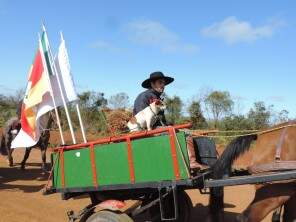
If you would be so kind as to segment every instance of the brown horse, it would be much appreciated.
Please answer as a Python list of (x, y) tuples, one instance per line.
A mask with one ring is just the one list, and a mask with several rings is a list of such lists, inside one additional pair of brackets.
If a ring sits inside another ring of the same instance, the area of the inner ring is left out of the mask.
[[(54, 121), (53, 113), (51, 112), (50, 112), (41, 117), (41, 121), (44, 123), (40, 124), (46, 127), (41, 131), (41, 133), (40, 138), (36, 145), (26, 148), (25, 151), (24, 157), (21, 163), (21, 169), (25, 169), (25, 165), (28, 158), (33, 147), (34, 148), (39, 148), (41, 152), (42, 164), (42, 168), (45, 172), (46, 168), (46, 151), (49, 144), (50, 134), (50, 128), (51, 128)], [(9, 166), (13, 166), (13, 159), (12, 155), (13, 149), (11, 149), (11, 143), (12, 141), (15, 137), (17, 133), (13, 132), (15, 131), (19, 131), (21, 127), (17, 117), (13, 118), (7, 122), (6, 126), (2, 133), (1, 140), (1, 145), (0, 150), (3, 155), (7, 155), (9, 164)]]
[(0, 148), (0, 153), (5, 156), (7, 156), (7, 159), (9, 163), (9, 166), (12, 166), (13, 164), (12, 151), (14, 150), (10, 149), (10, 148), (12, 140), (15, 138), (21, 128), (21, 125), (18, 117), (12, 117), (6, 122), (4, 127), (3, 127), (1, 135)]
[[(278, 125), (269, 129), (263, 133), (259, 133), (258, 135), (251, 135), (239, 137), (232, 141), (227, 147), (213, 168), (214, 178), (222, 178), (225, 174), (229, 172), (233, 163), (239, 156), (250, 149), (251, 154), (252, 154), (252, 160), (250, 163), (249, 172), (252, 174), (277, 171), (290, 170), (296, 169), (296, 121)], [(265, 184), (256, 186), (255, 198), (247, 208), (237, 219), (242, 222), (257, 222), (261, 221), (272, 211), (284, 205), (285, 209), (284, 217), (284, 221), (288, 222), (292, 222), (296, 221), (296, 180), (286, 181)], [(223, 196), (221, 196), (220, 200), (212, 201), (212, 209), (217, 210), (211, 212), (218, 215), (223, 208)], [(257, 140), (254, 146), (253, 145), (251, 150), (250, 148), (251, 143), (256, 140)]]

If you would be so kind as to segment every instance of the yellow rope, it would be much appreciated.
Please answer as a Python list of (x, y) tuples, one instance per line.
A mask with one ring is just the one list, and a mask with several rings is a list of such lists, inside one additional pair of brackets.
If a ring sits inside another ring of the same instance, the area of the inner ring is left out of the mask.
[(296, 124), (288, 124), (290, 125), (286, 125), (270, 129), (264, 130), (260, 132), (258, 132), (258, 135), (265, 134), (271, 132), (280, 130), (285, 128), (292, 127), (296, 127)]
[[(296, 124), (290, 124), (288, 125), (282, 126), (270, 129), (260, 131), (256, 130), (248, 130), (236, 131), (239, 132), (252, 132), (254, 133), (243, 134), (231, 135), (227, 136), (219, 135), (210, 135), (212, 136), (202, 134), (194, 133), (194, 131), (188, 131), (193, 135), (202, 137), (215, 138), (231, 138), (243, 136), (256, 135), (256, 134), (259, 135), (265, 134), (271, 132), (277, 131), (285, 128), (292, 127), (296, 127)], [(213, 133), (228, 132), (233, 132), (231, 131), (219, 131), (215, 132), (211, 132)]]
[(257, 132), (260, 130), (229, 130), (225, 131), (215, 130), (189, 130), (189, 131), (197, 134), (200, 133), (204, 133), (208, 134), (209, 132), (209, 134), (216, 133), (230, 133), (245, 132)]

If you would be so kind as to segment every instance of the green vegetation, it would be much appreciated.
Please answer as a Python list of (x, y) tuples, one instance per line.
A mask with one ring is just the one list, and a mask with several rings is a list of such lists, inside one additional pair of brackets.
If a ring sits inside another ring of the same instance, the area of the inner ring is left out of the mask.
[[(276, 113), (272, 105), (267, 106), (264, 102), (260, 101), (254, 103), (250, 110), (244, 114), (237, 114), (243, 112), (243, 110), (238, 110), (234, 111), (234, 107), (239, 106), (232, 98), (228, 91), (215, 91), (209, 92), (203, 96), (203, 99), (195, 100), (185, 103), (178, 95), (171, 96), (165, 95), (165, 101), (167, 106), (166, 115), (168, 123), (173, 124), (178, 124), (189, 121), (193, 123), (193, 129), (217, 129), (225, 131), (236, 130), (244, 130), (263, 129), (277, 123), (288, 121), (288, 110), (283, 110)], [(124, 123), (130, 118), (132, 109), (128, 95), (123, 92), (112, 96), (106, 100), (104, 93), (91, 91), (86, 91), (79, 94), (80, 102), (79, 102), (81, 113), (87, 132), (105, 134), (112, 133), (124, 130)], [(0, 127), (11, 117), (16, 115), (16, 108), (19, 103), (22, 94), (20, 90), (16, 95), (12, 96), (0, 95)], [(76, 112), (75, 103), (68, 106), (74, 128), (79, 130), (79, 123)], [(66, 130), (68, 127), (64, 110), (60, 108), (60, 114), (62, 122), (62, 127)]]

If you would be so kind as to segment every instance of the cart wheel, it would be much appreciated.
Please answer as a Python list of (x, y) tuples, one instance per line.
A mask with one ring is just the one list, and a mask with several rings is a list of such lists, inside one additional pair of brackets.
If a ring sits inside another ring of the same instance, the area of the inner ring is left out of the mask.
[[(182, 190), (178, 192), (178, 200), (179, 214), (179, 218), (176, 220), (170, 220), (173, 222), (188, 222), (190, 221), (191, 213), (193, 206), (193, 205), (190, 198), (186, 192)], [(164, 205), (166, 214), (165, 217), (174, 217), (173, 195), (170, 195), (164, 199)], [(161, 220), (159, 204), (149, 209), (149, 212), (153, 222), (160, 222)]]
[(95, 213), (86, 220), (86, 222), (134, 222), (128, 215), (121, 213), (116, 213), (109, 211), (100, 211)]

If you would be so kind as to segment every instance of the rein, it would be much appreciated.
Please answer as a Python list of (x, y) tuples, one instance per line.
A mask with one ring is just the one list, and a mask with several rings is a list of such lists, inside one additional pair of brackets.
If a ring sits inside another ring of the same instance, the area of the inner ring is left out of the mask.
[[(260, 131), (256, 130), (246, 130), (246, 132), (250, 132), (251, 131), (253, 133), (243, 134), (231, 135), (227, 136), (215, 135), (206, 135), (198, 133), (194, 133), (196, 132), (188, 130), (185, 131), (195, 136), (205, 137), (212, 138), (231, 138), (247, 136), (256, 135), (260, 135), (265, 134), (276, 131), (283, 129), (292, 127), (296, 127), (296, 122), (295, 124), (291, 124), (274, 128)], [(211, 133), (228, 132), (245, 132), (243, 131), (217, 131), (213, 132), (209, 132)]]

